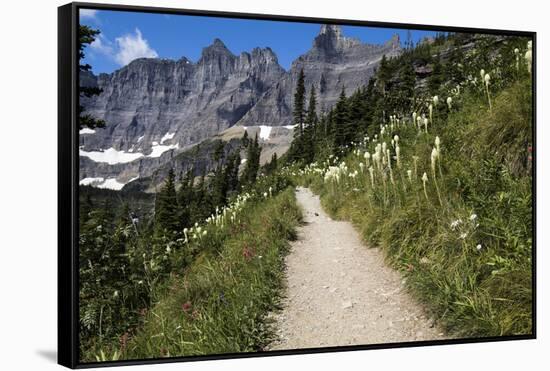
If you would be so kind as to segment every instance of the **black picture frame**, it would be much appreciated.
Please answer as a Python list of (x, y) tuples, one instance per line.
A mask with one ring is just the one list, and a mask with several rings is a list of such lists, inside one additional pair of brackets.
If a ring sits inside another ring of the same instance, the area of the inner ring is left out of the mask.
[(533, 173), (532, 184), (533, 206), (532, 210), (533, 230), (532, 271), (533, 282), (532, 291), (532, 334), (509, 336), (452, 339), (444, 340), (345, 346), (250, 353), (237, 353), (152, 359), (140, 359), (86, 363), (79, 362), (78, 345), (78, 213), (79, 156), (78, 151), (79, 134), (77, 120), (79, 100), (78, 88), (79, 70), (77, 33), (79, 21), (78, 16), (80, 8), (100, 10), (106, 10), (216, 17), (310, 23), (326, 23), (340, 25), (398, 28), (447, 32), (474, 33), (528, 37), (532, 39), (533, 65), (532, 104), (533, 120), (532, 133), (535, 152), (537, 147), (536, 130), (536, 77), (537, 33), (532, 31), (524, 31), (478, 28), (469, 28), (434, 25), (412, 24), (341, 19), (275, 15), (138, 6), (76, 2), (58, 7), (58, 14), (58, 274), (58, 363), (69, 368), (84, 368), (196, 361), (318, 353), (425, 346), (536, 339), (537, 320), (536, 305), (536, 166), (537, 155), (533, 154)]

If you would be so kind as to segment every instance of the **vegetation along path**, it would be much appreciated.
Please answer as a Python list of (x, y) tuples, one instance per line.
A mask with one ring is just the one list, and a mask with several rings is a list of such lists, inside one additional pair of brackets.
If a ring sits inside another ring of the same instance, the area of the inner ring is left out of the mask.
[(297, 188), (297, 200), (303, 210), (305, 224), (299, 231), (299, 239), (293, 243), (291, 252), (287, 257), (287, 291), (282, 310), (276, 317), (279, 339), (271, 345), (271, 349), (287, 349), (428, 340), (440, 339), (445, 336), (424, 313), (422, 308), (406, 293), (403, 280), (398, 272), (385, 265), (382, 250), (365, 247), (357, 233), (349, 222), (332, 220), (322, 209), (319, 198), (306, 188)]

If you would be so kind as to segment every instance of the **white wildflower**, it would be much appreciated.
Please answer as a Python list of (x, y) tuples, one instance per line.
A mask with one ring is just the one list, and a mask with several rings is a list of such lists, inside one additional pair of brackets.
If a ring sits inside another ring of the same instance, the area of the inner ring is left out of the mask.
[(433, 97), (433, 103), (436, 108), (439, 102), (439, 98), (437, 95)]
[(433, 148), (431, 154), (431, 165), (432, 171), (435, 177), (435, 170), (436, 162), (439, 156), (439, 152), (438, 152), (437, 148)]
[(452, 230), (456, 230), (456, 229), (462, 222), (462, 220), (460, 219), (456, 219), (458, 220), (455, 220), (451, 222), (450, 226)]
[(428, 180), (428, 177), (426, 172), (424, 172), (422, 178), (422, 180), (425, 184)]
[(452, 98), (450, 97), (448, 97), (446, 101), (448, 106), (448, 109), (451, 110), (452, 106)]
[(476, 248), (479, 252), (482, 248), (482, 245), (481, 244), (477, 244)]

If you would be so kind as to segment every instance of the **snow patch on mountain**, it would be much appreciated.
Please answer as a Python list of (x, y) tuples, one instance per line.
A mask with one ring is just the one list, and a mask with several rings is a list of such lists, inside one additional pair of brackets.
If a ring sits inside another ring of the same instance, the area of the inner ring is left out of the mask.
[(160, 143), (161, 144), (162, 144), (167, 140), (173, 139), (173, 137), (174, 137), (176, 133), (170, 133), (168, 132), (161, 138)]
[(267, 141), (269, 138), (273, 127), (272, 126), (268, 126), (263, 125), (259, 126), (260, 130), (259, 137), (264, 140)]
[(158, 144), (158, 142), (153, 142), (152, 151), (153, 152), (146, 157), (159, 158), (164, 152), (175, 149), (179, 148), (179, 144), (178, 143), (170, 145), (166, 145)]
[(79, 132), (80, 135), (87, 134), (94, 134), (95, 132), (95, 130), (88, 128), (82, 128), (84, 129), (80, 129)]
[(116, 149), (111, 147), (109, 149), (101, 151), (86, 151), (80, 148), (80, 156), (91, 158), (90, 159), (95, 162), (100, 162), (107, 163), (111, 165), (123, 163), (128, 163), (133, 161), (144, 156), (142, 153), (130, 153), (116, 150)]

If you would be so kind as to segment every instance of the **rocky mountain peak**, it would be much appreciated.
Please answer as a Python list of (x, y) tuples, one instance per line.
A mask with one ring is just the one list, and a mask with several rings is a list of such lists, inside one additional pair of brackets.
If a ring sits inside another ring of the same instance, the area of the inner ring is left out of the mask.
[(386, 42), (385, 45), (391, 47), (393, 48), (391, 49), (396, 49), (400, 48), (400, 38), (398, 34), (394, 34), (391, 39)]
[(329, 37), (338, 39), (343, 37), (342, 33), (341, 26), (337, 25), (331, 25), (326, 24), (322, 25), (320, 30), (319, 35), (328, 35)]
[(203, 48), (201, 56), (201, 60), (209, 60), (220, 56), (224, 56), (235, 57), (231, 52), (226, 46), (219, 38), (215, 38), (213, 42), (210, 46)]
[(346, 49), (356, 47), (361, 45), (361, 41), (354, 38), (344, 37), (341, 26), (337, 25), (325, 25), (327, 24), (321, 26), (320, 32), (314, 40), (312, 49), (321, 51), (323, 53), (331, 54), (340, 52)]

